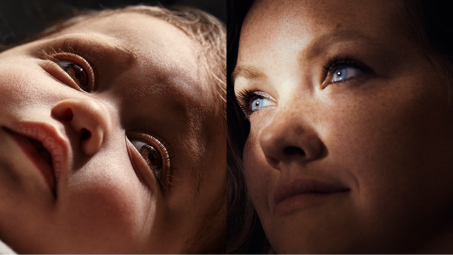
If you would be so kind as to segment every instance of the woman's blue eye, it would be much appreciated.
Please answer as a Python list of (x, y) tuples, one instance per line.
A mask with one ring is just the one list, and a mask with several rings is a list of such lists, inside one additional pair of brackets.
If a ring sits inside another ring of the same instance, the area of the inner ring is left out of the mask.
[(349, 66), (341, 66), (334, 69), (332, 75), (332, 83), (334, 83), (346, 80), (352, 78), (356, 77), (361, 76), (364, 72), (358, 68)]
[(256, 91), (245, 90), (238, 92), (238, 93), (236, 97), (239, 104), (244, 114), (247, 118), (253, 114), (253, 113), (258, 111), (265, 107), (273, 105), (276, 105), (276, 100), (267, 93), (266, 93), (262, 91)]
[(265, 107), (273, 104), (274, 103), (270, 100), (266, 98), (261, 97), (257, 97), (251, 101), (251, 103), (250, 107), (252, 111), (253, 112), (257, 111)]

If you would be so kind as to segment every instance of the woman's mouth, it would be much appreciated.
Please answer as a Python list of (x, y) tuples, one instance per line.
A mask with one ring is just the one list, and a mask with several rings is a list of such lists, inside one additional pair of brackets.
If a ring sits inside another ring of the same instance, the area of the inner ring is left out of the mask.
[(274, 215), (281, 215), (295, 210), (309, 207), (320, 203), (326, 199), (335, 196), (347, 194), (351, 190), (347, 187), (342, 185), (319, 181), (311, 179), (295, 179), (289, 182), (284, 183), (278, 187), (273, 196), (274, 204)]

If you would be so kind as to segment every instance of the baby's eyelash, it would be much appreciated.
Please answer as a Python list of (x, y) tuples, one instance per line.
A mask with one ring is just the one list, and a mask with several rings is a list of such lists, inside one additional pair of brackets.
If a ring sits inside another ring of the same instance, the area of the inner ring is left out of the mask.
[[(163, 189), (171, 188), (172, 184), (173, 174), (175, 170), (174, 163), (174, 153), (172, 147), (163, 139), (155, 135), (150, 135), (146, 132), (128, 132), (127, 138), (134, 146), (136, 151), (143, 157), (139, 149), (135, 146), (133, 141), (139, 141), (148, 145), (156, 149), (161, 157), (163, 163), (163, 167), (160, 173), (162, 175), (159, 177), (155, 176), (155, 177)], [(148, 169), (152, 171), (154, 169)]]
[(88, 62), (93, 63), (95, 58), (95, 56), (94, 58), (95, 53), (89, 50), (85, 47), (80, 47), (78, 42), (75, 40), (71, 40), (67, 39), (62, 42), (50, 46), (44, 49), (40, 52), (40, 57), (43, 59), (48, 59), (52, 61), (55, 61), (55, 56), (61, 54), (72, 54), (77, 55), (87, 60)]
[(173, 178), (173, 173), (175, 170), (174, 164), (171, 162), (174, 162), (174, 154), (172, 148), (165, 140), (161, 139), (159, 139), (159, 141), (165, 148), (167, 152), (165, 156), (165, 161), (166, 159), (169, 163), (170, 161), (170, 167), (164, 173), (164, 180), (166, 180), (162, 183), (166, 189), (172, 186), (172, 182), (171, 181)]

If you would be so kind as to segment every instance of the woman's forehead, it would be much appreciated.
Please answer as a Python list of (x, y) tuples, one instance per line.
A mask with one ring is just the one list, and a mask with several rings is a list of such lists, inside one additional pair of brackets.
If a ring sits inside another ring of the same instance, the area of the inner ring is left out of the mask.
[[(342, 0), (336, 1), (277, 1), (262, 0), (254, 3), (245, 19), (243, 28), (246, 30), (253, 30), (259, 32), (264, 36), (271, 37), (273, 33), (286, 34), (284, 35), (297, 34), (318, 33), (320, 29), (341, 30), (345, 30), (354, 29), (366, 31), (370, 33), (379, 33), (386, 32), (391, 29), (397, 29), (401, 27), (401, 15), (405, 9), (403, 1), (382, 1), (378, 0), (362, 1), (347, 1)], [(258, 26), (262, 28), (275, 28), (272, 30), (254, 30)], [(243, 33), (240, 35), (247, 35)]]
[(418, 42), (411, 39), (415, 36), (408, 21), (405, 17), (403, 1), (391, 1), (387, 2), (374, 0), (364, 2), (358, 1), (305, 1), (301, 2), (289, 1), (282, 1), (277, 4), (272, 1), (263, 0), (257, 2), (253, 5), (244, 22), (241, 32), (239, 47), (238, 64), (265, 68), (267, 66), (262, 58), (272, 57), (278, 63), (296, 60), (295, 55), (299, 62), (309, 55), (327, 55), (330, 49), (341, 42), (349, 42), (353, 44), (368, 44), (377, 45), (381, 48), (395, 48), (408, 43), (413, 44)]

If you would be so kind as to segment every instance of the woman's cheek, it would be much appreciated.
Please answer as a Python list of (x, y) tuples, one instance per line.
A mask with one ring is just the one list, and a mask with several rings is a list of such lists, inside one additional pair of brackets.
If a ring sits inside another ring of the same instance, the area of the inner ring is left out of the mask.
[(243, 156), (244, 166), (244, 172), (250, 197), (256, 209), (261, 215), (264, 209), (268, 207), (268, 197), (269, 191), (273, 186), (273, 181), (277, 180), (278, 170), (271, 167), (267, 162), (260, 144), (260, 135), (263, 129), (268, 126), (272, 119), (269, 115), (267, 119), (263, 117), (260, 111), (251, 116), (251, 129), (247, 140), (245, 144)]

